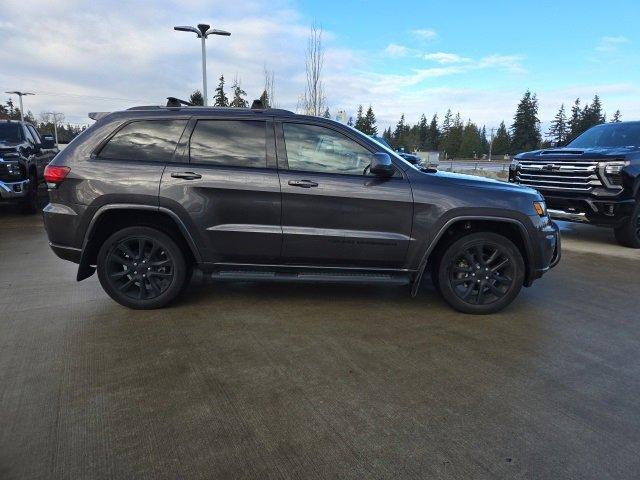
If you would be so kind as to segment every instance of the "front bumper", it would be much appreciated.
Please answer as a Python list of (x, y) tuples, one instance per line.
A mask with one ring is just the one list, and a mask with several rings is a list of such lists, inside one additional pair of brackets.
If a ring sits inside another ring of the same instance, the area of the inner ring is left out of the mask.
[(531, 286), (533, 281), (541, 277), (548, 271), (556, 266), (560, 262), (561, 256), (561, 237), (560, 230), (557, 224), (549, 220), (546, 226), (540, 230), (538, 238), (538, 259), (535, 264), (537, 268), (530, 270), (529, 280), (525, 282), (525, 286)]
[(598, 200), (587, 197), (564, 197), (548, 195), (543, 194), (546, 202), (549, 214), (553, 219), (597, 225), (614, 227), (624, 222), (632, 212), (636, 201), (635, 199), (615, 200)]
[(28, 195), (29, 185), (29, 179), (13, 182), (0, 181), (0, 201), (9, 201), (22, 199)]

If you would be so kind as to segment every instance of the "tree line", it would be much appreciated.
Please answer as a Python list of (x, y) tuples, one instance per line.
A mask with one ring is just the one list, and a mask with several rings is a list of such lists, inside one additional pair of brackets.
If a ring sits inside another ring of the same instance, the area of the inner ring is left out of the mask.
[[(242, 89), (240, 79), (236, 76), (233, 81), (229, 96), (225, 90), (225, 78), (222, 74), (214, 91), (213, 100), (213, 106), (218, 107), (225, 107), (248, 108), (250, 104), (248, 100), (246, 91)], [(265, 108), (275, 108), (275, 96), (274, 73), (265, 69), (265, 83), (264, 88), (259, 98)], [(204, 106), (204, 98), (201, 90), (196, 90), (189, 96), (189, 102), (196, 106)]]
[[(591, 102), (582, 106), (579, 98), (574, 101), (569, 118), (565, 112), (564, 103), (560, 108), (544, 137), (540, 125), (537, 94), (526, 91), (517, 106), (512, 123), (508, 128), (503, 120), (497, 129), (488, 136), (485, 126), (480, 127), (469, 119), (465, 123), (459, 112), (454, 115), (449, 108), (440, 124), (437, 114), (432, 115), (430, 122), (423, 113), (417, 123), (412, 125), (408, 124), (403, 113), (395, 128), (389, 127), (383, 131), (382, 137), (395, 148), (403, 148), (409, 151), (439, 151), (448, 158), (476, 158), (489, 154), (490, 148), (492, 155), (508, 155), (536, 149), (565, 145), (574, 138), (593, 126), (607, 121), (599, 96), (596, 94)], [(351, 117), (347, 123), (368, 135), (378, 135), (378, 130), (371, 105), (363, 115), (363, 106), (358, 106), (355, 124)], [(622, 121), (620, 111), (616, 110), (610, 121), (614, 122)]]

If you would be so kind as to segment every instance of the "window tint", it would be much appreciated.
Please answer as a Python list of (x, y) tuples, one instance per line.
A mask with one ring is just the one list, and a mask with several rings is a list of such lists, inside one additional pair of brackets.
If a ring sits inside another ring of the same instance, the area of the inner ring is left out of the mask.
[(26, 139), (35, 145), (37, 142), (29, 128), (25, 124), (25, 133)]
[(266, 168), (266, 121), (246, 121), (204, 120), (197, 123), (190, 140), (190, 154), (191, 162), (224, 166), (232, 166), (256, 168)]
[(371, 163), (372, 155), (367, 149), (345, 136), (328, 128), (312, 125), (289, 123), (283, 124), (289, 170), (344, 174), (363, 175), (367, 166)]
[(31, 134), (36, 144), (39, 144), (40, 142), (40, 137), (39, 135), (33, 126), (29, 125), (27, 125), (27, 128)]
[(99, 154), (99, 158), (141, 161), (165, 162), (170, 161), (180, 137), (186, 125), (186, 120), (151, 120), (147, 121), (136, 121), (128, 124), (117, 132), (102, 149)]
[(3, 141), (17, 143), (22, 141), (21, 126), (17, 123), (11, 123), (2, 121), (0, 124), (0, 141)]

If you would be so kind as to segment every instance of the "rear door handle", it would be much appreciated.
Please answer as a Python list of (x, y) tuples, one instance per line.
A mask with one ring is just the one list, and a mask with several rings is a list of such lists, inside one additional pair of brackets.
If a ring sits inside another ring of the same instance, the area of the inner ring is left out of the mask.
[(317, 187), (318, 183), (308, 180), (291, 180), (287, 183), (291, 186), (293, 186), (305, 188)]
[(203, 176), (194, 172), (172, 172), (171, 175), (172, 178), (177, 178), (189, 180), (201, 179), (202, 177)]

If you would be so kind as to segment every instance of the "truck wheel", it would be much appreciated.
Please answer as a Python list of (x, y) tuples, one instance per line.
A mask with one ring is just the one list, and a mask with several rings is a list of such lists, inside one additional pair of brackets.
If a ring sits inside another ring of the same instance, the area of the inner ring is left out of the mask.
[(449, 305), (460, 312), (472, 314), (488, 314), (497, 312), (511, 303), (518, 294), (524, 282), (525, 266), (520, 250), (508, 238), (489, 232), (479, 232), (464, 236), (456, 241), (447, 248), (440, 259), (437, 273), (438, 277), (437, 286), (442, 296)]
[(26, 196), (23, 199), (21, 203), (21, 212), (24, 214), (33, 214), (37, 213), (38, 209), (38, 203), (37, 192), (38, 188), (37, 183), (37, 177), (33, 172), (29, 176), (29, 184)]
[(188, 269), (185, 259), (178, 245), (166, 234), (153, 228), (145, 227), (128, 227), (113, 234), (103, 243), (98, 254), (97, 263), (98, 278), (103, 288), (110, 297), (120, 304), (133, 309), (153, 309), (165, 307), (178, 296), (184, 286)]
[(640, 248), (640, 200), (637, 201), (632, 213), (628, 220), (621, 226), (614, 230), (616, 239), (619, 244), (626, 247), (635, 248)]

